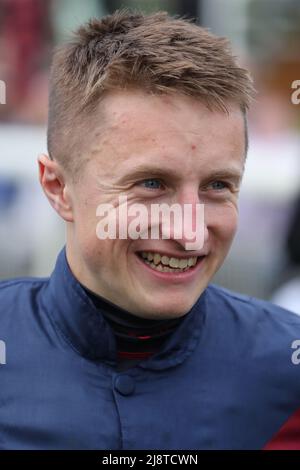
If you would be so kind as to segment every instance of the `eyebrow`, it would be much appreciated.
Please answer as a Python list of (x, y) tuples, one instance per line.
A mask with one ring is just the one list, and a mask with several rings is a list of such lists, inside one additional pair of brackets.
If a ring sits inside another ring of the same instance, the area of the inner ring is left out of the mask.
[[(144, 179), (150, 178), (154, 178), (171, 179), (176, 182), (182, 179), (182, 175), (171, 169), (170, 168), (166, 169), (159, 167), (148, 165), (143, 165), (132, 170), (118, 179), (117, 184), (123, 184)], [(222, 169), (214, 170), (204, 176), (204, 180), (207, 181), (215, 179), (225, 179), (237, 182), (241, 180), (243, 173), (233, 168), (224, 168)]]

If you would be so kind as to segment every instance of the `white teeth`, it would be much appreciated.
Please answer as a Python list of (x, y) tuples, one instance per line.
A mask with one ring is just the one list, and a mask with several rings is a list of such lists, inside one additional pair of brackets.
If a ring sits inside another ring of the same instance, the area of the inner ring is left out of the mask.
[(165, 255), (161, 255), (157, 253), (146, 252), (142, 252), (141, 255), (147, 264), (156, 269), (162, 272), (180, 272), (185, 271), (191, 267), (196, 265), (197, 261), (197, 257), (193, 257), (182, 259), (177, 258), (173, 257), (169, 258), (169, 257)]
[(153, 260), (155, 265), (158, 265), (159, 264), (161, 260), (161, 256), (159, 254), (155, 253), (154, 258)]
[(169, 265), (174, 268), (178, 268), (179, 266), (179, 260), (175, 258), (172, 257), (169, 262)]
[(188, 266), (191, 267), (189, 266), (194, 266), (197, 262), (197, 258), (195, 257), (191, 258), (189, 258), (188, 261)]
[(164, 272), (174, 272), (174, 269), (173, 269), (169, 267), (165, 266), (163, 269)]
[(187, 267), (188, 265), (188, 260), (186, 259), (181, 259), (179, 262), (179, 268), (183, 269)]
[(189, 269), (188, 267), (184, 269), (175, 269), (165, 266), (161, 265), (163, 264), (156, 265), (153, 263), (151, 263), (147, 260), (145, 260), (146, 264), (148, 264), (152, 269), (157, 270), (161, 272), (174, 272), (178, 273), (183, 272)]

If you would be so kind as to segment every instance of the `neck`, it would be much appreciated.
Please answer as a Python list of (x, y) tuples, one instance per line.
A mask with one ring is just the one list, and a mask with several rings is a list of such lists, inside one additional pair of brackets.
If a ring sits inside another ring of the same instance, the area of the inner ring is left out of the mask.
[(133, 365), (141, 360), (151, 356), (157, 352), (165, 341), (176, 328), (183, 318), (155, 320), (142, 318), (124, 310), (83, 286), (87, 294), (95, 306), (102, 314), (111, 327), (115, 334), (117, 345), (119, 362), (119, 366), (123, 369)]

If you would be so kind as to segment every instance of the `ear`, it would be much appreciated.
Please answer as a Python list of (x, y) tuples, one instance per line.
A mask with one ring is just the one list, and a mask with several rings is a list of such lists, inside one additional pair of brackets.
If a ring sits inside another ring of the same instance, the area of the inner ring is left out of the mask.
[(69, 195), (69, 189), (67, 185), (62, 171), (59, 165), (56, 161), (52, 160), (46, 155), (43, 154), (38, 156), (39, 174), (39, 180), (44, 192), (50, 203), (55, 210), (66, 222), (74, 222), (70, 193)]

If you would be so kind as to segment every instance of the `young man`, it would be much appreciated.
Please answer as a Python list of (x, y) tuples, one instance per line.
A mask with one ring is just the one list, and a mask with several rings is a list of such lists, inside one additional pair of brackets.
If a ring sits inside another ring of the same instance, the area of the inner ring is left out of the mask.
[[(51, 73), (48, 142), (49, 154), (39, 158), (41, 184), (51, 204), (66, 223), (66, 246), (59, 255), (54, 271), (49, 279), (25, 279), (2, 282), (0, 292), (0, 329), (6, 360), (1, 364), (0, 415), (0, 448), (9, 449), (240, 449), (278, 446), (289, 427), (287, 422), (300, 407), (300, 375), (297, 366), (297, 341), (300, 337), (300, 318), (268, 303), (234, 293), (208, 284), (225, 259), (236, 231), (238, 212), (238, 197), (247, 151), (246, 115), (253, 88), (247, 72), (237, 65), (225, 41), (184, 20), (172, 18), (163, 13), (146, 16), (124, 12), (89, 22), (78, 30), (72, 42), (61, 47), (55, 54)], [(135, 233), (130, 232), (135, 213), (130, 210), (138, 204), (148, 215), (155, 204), (189, 209), (193, 227), (200, 207), (204, 207), (204, 219), (193, 236), (201, 233), (201, 241), (190, 246), (192, 239), (184, 229), (178, 237), (178, 228), (182, 220), (177, 214), (169, 225), (169, 238), (162, 219), (158, 218), (159, 237), (152, 236), (152, 215), (139, 237), (140, 222)], [(101, 236), (103, 215), (124, 208), (117, 215), (115, 232), (108, 219), (109, 237)]]

